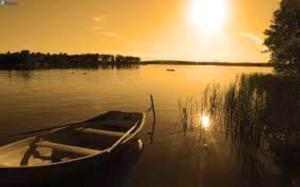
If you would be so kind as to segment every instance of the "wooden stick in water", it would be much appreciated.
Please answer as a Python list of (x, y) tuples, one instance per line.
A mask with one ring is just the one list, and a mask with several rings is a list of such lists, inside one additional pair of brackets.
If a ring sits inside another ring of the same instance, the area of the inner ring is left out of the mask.
[(152, 132), (151, 130), (150, 144), (151, 143), (153, 143), (153, 138), (155, 130), (156, 120), (156, 116), (154, 102), (153, 96), (151, 93), (150, 97), (151, 101), (151, 107), (153, 115)]

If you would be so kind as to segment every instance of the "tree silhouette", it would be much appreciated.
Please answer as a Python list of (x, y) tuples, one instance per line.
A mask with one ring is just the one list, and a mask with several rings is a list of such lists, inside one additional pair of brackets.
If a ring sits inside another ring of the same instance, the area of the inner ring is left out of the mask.
[(49, 53), (45, 54), (38, 52), (33, 53), (28, 50), (23, 50), (20, 52), (13, 52), (15, 53), (8, 52), (4, 54), (0, 54), (0, 69), (13, 70), (13, 69), (24, 70), (38, 69), (47, 68), (97, 68), (106, 66), (110, 66), (114, 67), (116, 66), (121, 67), (133, 67), (139, 65), (141, 61), (140, 57), (128, 56), (116, 55), (116, 56), (108, 54), (100, 54), (96, 53), (92, 54), (91, 53), (85, 54), (80, 54), (70, 55), (66, 53), (52, 54)]
[(268, 48), (267, 52), (271, 52), (271, 60), (270, 62), (274, 64), (276, 69), (278, 72), (293, 73), (300, 73), (300, 0), (282, 0), (280, 4), (280, 8), (275, 11), (273, 20), (270, 28), (265, 31), (267, 37), (264, 43)]

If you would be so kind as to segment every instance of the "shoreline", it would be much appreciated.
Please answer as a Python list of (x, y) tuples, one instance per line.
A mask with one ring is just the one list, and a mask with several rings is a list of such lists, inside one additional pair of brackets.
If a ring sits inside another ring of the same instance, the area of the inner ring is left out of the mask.
[(242, 63), (220, 62), (199, 62), (169, 61), (143, 61), (143, 62), (135, 64), (109, 64), (94, 66), (69, 66), (53, 67), (49, 66), (27, 67), (23, 67), (9, 68), (1, 67), (0, 65), (0, 71), (25, 71), (40, 70), (61, 69), (88, 69), (92, 70), (99, 69), (135, 69), (140, 67), (138, 66), (155, 65), (161, 65), (188, 66), (217, 66), (238, 67), (274, 67), (274, 65), (273, 64), (265, 63)]
[(141, 64), (144, 65), (194, 65), (211, 66), (237, 66), (252, 67), (250, 66), (259, 67), (274, 67), (274, 65), (269, 63), (258, 63), (244, 62), (240, 63), (228, 62), (201, 62), (183, 61), (142, 61)]

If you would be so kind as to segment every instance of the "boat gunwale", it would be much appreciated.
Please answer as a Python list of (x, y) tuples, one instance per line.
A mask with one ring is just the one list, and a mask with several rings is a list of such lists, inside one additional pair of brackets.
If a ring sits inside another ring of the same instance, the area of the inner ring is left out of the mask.
[[(135, 123), (133, 127), (139, 126), (138, 127), (132, 134), (132, 135), (121, 141), (117, 144), (113, 144), (113, 145), (103, 150), (101, 150), (102, 152), (97, 154), (89, 155), (65, 161), (63, 161), (41, 165), (27, 166), (1, 166), (0, 164), (0, 171), (3, 170), (15, 169), (19, 170), (34, 169), (44, 168), (61, 165), (68, 164), (78, 161), (81, 161), (106, 154), (112, 153), (117, 147), (119, 145), (126, 143), (140, 132), (144, 125), (146, 116), (145, 112), (122, 112), (125, 113), (135, 113), (142, 114), (141, 119), (140, 119)], [(8, 147), (18, 143), (24, 142), (29, 140), (34, 139), (39, 136), (34, 136), (9, 144), (2, 147)], [(73, 123), (75, 125), (85, 123), (90, 121), (94, 119), (94, 118), (78, 123)], [(99, 114), (101, 115), (105, 115), (112, 111), (108, 111), (110, 112), (106, 112)], [(71, 125), (66, 127), (60, 128), (61, 129), (72, 127), (72, 124)], [(52, 131), (56, 132), (60, 130), (53, 129)], [(114, 147), (113, 148), (113, 149), (110, 148)], [(121, 112), (123, 111), (118, 111)]]

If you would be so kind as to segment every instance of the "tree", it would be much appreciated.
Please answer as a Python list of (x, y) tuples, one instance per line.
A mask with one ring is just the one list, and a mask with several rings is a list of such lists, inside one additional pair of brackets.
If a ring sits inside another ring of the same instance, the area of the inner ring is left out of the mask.
[(268, 48), (267, 52), (271, 52), (271, 58), (270, 62), (274, 64), (277, 71), (280, 72), (289, 72), (300, 73), (300, 0), (282, 0), (280, 4), (280, 8), (274, 13), (274, 17), (271, 24), (270, 28), (265, 31), (267, 37), (264, 43)]

